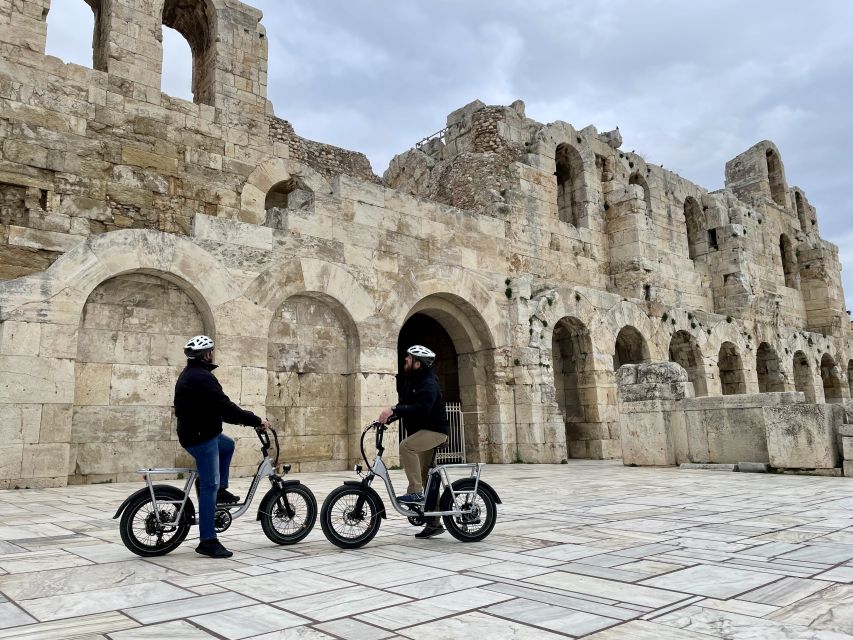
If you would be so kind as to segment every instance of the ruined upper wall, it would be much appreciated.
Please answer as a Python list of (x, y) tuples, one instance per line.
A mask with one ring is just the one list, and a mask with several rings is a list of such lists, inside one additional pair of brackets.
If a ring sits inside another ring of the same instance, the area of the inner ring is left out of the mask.
[[(540, 248), (534, 252), (537, 259), (554, 260), (543, 247), (558, 254), (590, 257), (599, 267), (586, 276), (570, 258), (569, 269), (542, 267), (538, 272), (541, 276), (596, 286), (663, 308), (667, 305), (701, 309), (742, 317), (754, 314), (836, 336), (848, 331), (836, 247), (820, 239), (816, 213), (800, 188), (788, 188), (780, 153), (771, 142), (761, 142), (726, 164), (726, 189), (712, 193), (633, 152), (622, 151), (619, 130), (601, 134), (592, 126), (579, 130), (564, 122), (542, 124), (527, 118), (520, 100), (509, 107), (488, 106), (476, 101), (448, 115), (446, 128), (393, 159), (384, 177), (389, 186), (422, 197), (473, 210), (509, 221), (528, 236), (534, 229)], [(526, 261), (527, 268), (537, 272), (536, 261)]]

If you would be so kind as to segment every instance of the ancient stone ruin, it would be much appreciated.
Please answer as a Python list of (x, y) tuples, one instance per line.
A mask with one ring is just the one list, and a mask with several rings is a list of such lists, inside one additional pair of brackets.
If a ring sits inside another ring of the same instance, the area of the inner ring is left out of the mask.
[[(788, 185), (780, 152), (772, 142), (761, 141), (725, 165), (725, 189), (713, 193), (621, 147), (621, 134), (528, 119), (522, 102), (494, 107), (476, 101), (448, 115), (446, 128), (397, 156), (381, 178), (362, 154), (303, 139), (266, 99), (267, 42), (259, 11), (233, 0), (84, 0), (94, 10), (93, 68), (69, 64), (44, 54), (51, 0), (0, 1), (0, 396), (0, 487), (128, 480), (139, 467), (187, 464), (175, 435), (170, 402), (186, 338), (203, 331), (217, 340), (218, 376), (234, 400), (268, 417), (284, 432), (284, 457), (301, 470), (345, 469), (356, 459), (359, 430), (394, 400), (400, 350), (415, 341), (433, 347), (447, 400), (461, 403), (468, 460), (558, 463), (569, 458), (622, 458), (616, 372), (622, 365), (674, 361), (674, 382), (713, 407), (734, 395), (783, 394), (786, 402), (818, 407), (850, 399), (853, 361), (837, 248), (820, 237), (816, 213), (802, 188)], [(187, 39), (193, 54), (193, 103), (161, 93), (161, 26), (173, 27)], [(254, 471), (258, 455), (250, 432), (230, 429), (248, 439), (235, 458), (238, 473)]]

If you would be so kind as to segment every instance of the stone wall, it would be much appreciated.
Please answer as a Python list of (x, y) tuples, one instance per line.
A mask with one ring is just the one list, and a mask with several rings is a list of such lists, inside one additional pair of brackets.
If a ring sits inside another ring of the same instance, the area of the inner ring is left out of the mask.
[[(0, 398), (2, 425), (0, 486), (118, 480), (145, 464), (185, 463), (167, 414), (182, 342), (202, 329), (217, 340), (218, 375), (229, 396), (284, 428), (287, 460), (306, 469), (345, 468), (356, 459), (359, 429), (395, 399), (398, 347), (415, 317), (426, 316), (443, 330), (426, 332), (422, 340), (451, 355), (441, 374), (459, 388), (469, 458), (484, 461), (558, 462), (569, 457), (622, 457), (616, 366), (671, 359), (687, 365), (685, 385), (715, 400), (766, 391), (803, 392), (817, 404), (848, 400), (853, 359), (836, 247), (820, 238), (816, 212), (801, 188), (788, 186), (781, 154), (770, 142), (759, 143), (726, 166), (727, 188), (713, 193), (621, 147), (621, 133), (531, 120), (520, 100), (506, 107), (473, 102), (449, 114), (445, 130), (395, 158), (381, 181), (361, 154), (302, 139), (266, 100), (266, 35), (258, 11), (233, 0), (89, 2), (98, 12), (92, 69), (45, 56), (47, 0), (0, 3)], [(195, 49), (194, 102), (171, 98), (160, 91), (162, 25), (175, 27)], [(228, 427), (241, 440), (235, 463), (236, 473), (252, 472), (258, 463), (253, 434)]]

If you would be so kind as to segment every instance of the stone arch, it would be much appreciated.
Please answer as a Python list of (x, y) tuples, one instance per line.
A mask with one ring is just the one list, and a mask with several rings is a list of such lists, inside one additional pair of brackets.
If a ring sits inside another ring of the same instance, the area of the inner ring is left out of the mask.
[(109, 38), (109, 14), (111, 7), (111, 0), (79, 0), (78, 8), (68, 2), (61, 4), (55, 0), (45, 18), (48, 22), (48, 46), (50, 42), (50, 27), (51, 15), (68, 23), (79, 24), (79, 20), (85, 13), (85, 9), (80, 10), (82, 4), (88, 5), (93, 14), (92, 31), (92, 58), (91, 65), (94, 70), (107, 71), (108, 48)]
[(493, 441), (490, 433), (488, 412), (489, 398), (495, 393), (494, 364), (494, 341), (488, 325), (478, 308), (462, 297), (445, 291), (431, 293), (420, 299), (410, 308), (403, 322), (398, 325), (402, 331), (408, 321), (416, 316), (426, 316), (439, 324), (451, 341), (457, 358), (458, 391), (464, 418), (464, 434), (465, 448), (468, 461), (491, 461), (495, 459), (502, 459), (501, 444)]
[(821, 376), (823, 383), (825, 403), (842, 403), (844, 399), (842, 390), (841, 371), (834, 359), (829, 353), (824, 353), (821, 359), (820, 368)]
[(704, 367), (704, 359), (695, 337), (685, 330), (679, 330), (674, 333), (671, 339), (669, 347), (669, 360), (678, 364), (687, 371), (688, 379), (693, 384), (696, 397), (708, 395), (707, 382)]
[[(214, 309), (227, 302), (240, 297), (241, 288), (227, 270), (210, 254), (193, 242), (183, 237), (151, 230), (122, 230), (89, 237), (61, 256), (44, 272), (16, 282), (0, 283), (0, 292), (8, 288), (7, 306), (3, 309), (5, 317), (35, 322), (53, 322), (66, 325), (77, 325), (88, 297), (99, 284), (111, 278), (130, 272), (152, 272), (165, 279), (172, 280), (184, 289), (199, 309)], [(38, 293), (29, 297), (14, 292), (22, 288)], [(204, 317), (205, 326), (214, 326), (213, 316)]]
[(181, 466), (178, 461), (186, 456), (173, 438), (172, 406), (174, 385), (185, 363), (183, 346), (188, 336), (204, 333), (214, 336), (211, 308), (199, 307), (191, 295), (192, 287), (171, 274), (149, 270), (125, 271), (100, 283), (88, 295), (80, 318), (75, 365), (75, 385), (69, 458), (69, 483), (124, 481), (138, 477), (135, 470), (140, 468)]
[(614, 371), (618, 370), (620, 366), (627, 364), (637, 364), (651, 362), (648, 344), (646, 340), (640, 332), (634, 327), (630, 325), (626, 325), (620, 329), (616, 337), (614, 346), (613, 367)]
[(768, 179), (768, 186), (772, 200), (778, 205), (782, 207), (786, 207), (786, 196), (785, 198), (786, 187), (784, 169), (778, 151), (774, 148), (768, 147), (765, 151)]
[[(615, 354), (616, 339), (622, 329), (627, 326), (633, 327), (641, 336), (646, 346), (646, 353), (650, 361), (659, 361), (666, 360), (668, 355), (667, 346), (661, 345), (661, 338), (658, 334), (658, 329), (648, 316), (634, 303), (626, 301), (621, 301), (612, 307), (604, 314), (598, 327), (593, 329), (593, 344), (605, 360), (610, 360)], [(609, 362), (605, 369), (612, 370)], [(668, 345), (668, 335), (665, 343)]]
[(326, 471), (347, 469), (356, 454), (350, 447), (358, 431), (358, 422), (352, 409), (357, 403), (357, 375), (359, 371), (359, 335), (355, 322), (342, 302), (326, 294), (309, 289), (289, 296), (277, 307), (270, 322), (267, 346), (267, 388), (266, 405), (267, 417), (283, 429), (283, 453), (285, 461), (297, 463), (300, 471)]
[(214, 3), (209, 0), (163, 0), (161, 25), (175, 30), (188, 42), (192, 55), (192, 92), (194, 102), (210, 105), (214, 105), (216, 74), (216, 51), (215, 42), (217, 34), (216, 20), (217, 15)]
[[(332, 188), (323, 176), (311, 168), (294, 161), (278, 158), (270, 158), (263, 162), (250, 174), (241, 192), (241, 219), (252, 224), (264, 224), (267, 219), (267, 209), (289, 204), (290, 194), (297, 190), (311, 196), (300, 197), (300, 202), (310, 199), (311, 203), (317, 195), (332, 196)], [(269, 200), (268, 195), (272, 193), (279, 193), (280, 197)], [(286, 200), (281, 195), (285, 196)]]
[(760, 393), (785, 391), (785, 377), (776, 351), (766, 342), (762, 342), (759, 346), (756, 353), (756, 369), (759, 391)]
[(557, 145), (555, 152), (555, 172), (557, 187), (557, 201), (558, 219), (579, 228), (582, 216), (581, 201), (584, 191), (584, 170), (583, 161), (577, 149), (571, 144), (564, 142)]
[(816, 402), (816, 395), (814, 383), (814, 378), (809, 359), (803, 351), (799, 350), (793, 354), (793, 367), (795, 390), (804, 393), (806, 403), (813, 404)]
[(690, 195), (685, 199), (684, 206), (684, 212), (687, 235), (688, 247), (688, 255), (691, 260), (695, 260), (708, 252), (708, 243), (705, 231), (705, 215), (699, 202)]
[(742, 359), (739, 351), (734, 343), (726, 341), (721, 345), (718, 358), (718, 366), (722, 395), (729, 395), (742, 394), (746, 393), (746, 381)]
[(799, 288), (799, 275), (796, 256), (789, 238), (786, 234), (781, 234), (779, 244), (781, 262), (784, 276), (785, 286), (792, 288)]
[(588, 327), (576, 317), (565, 316), (558, 321), (552, 330), (552, 355), (556, 400), (565, 424), (567, 442), (579, 440), (583, 434), (573, 432), (576, 424), (591, 422), (592, 408), (596, 401), (595, 380), (590, 374), (594, 357), (591, 337)]
[(646, 215), (650, 216), (652, 215), (651, 194), (649, 186), (644, 176), (641, 175), (639, 171), (633, 171), (629, 177), (629, 186), (637, 186), (641, 188), (642, 192), (642, 198), (645, 204)]

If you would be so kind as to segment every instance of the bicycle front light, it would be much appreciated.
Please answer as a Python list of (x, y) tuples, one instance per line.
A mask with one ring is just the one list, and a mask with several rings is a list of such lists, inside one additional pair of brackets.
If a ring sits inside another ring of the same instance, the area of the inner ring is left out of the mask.
[(360, 475), (362, 472), (362, 465), (360, 464), (355, 464), (354, 469), (355, 472)]

